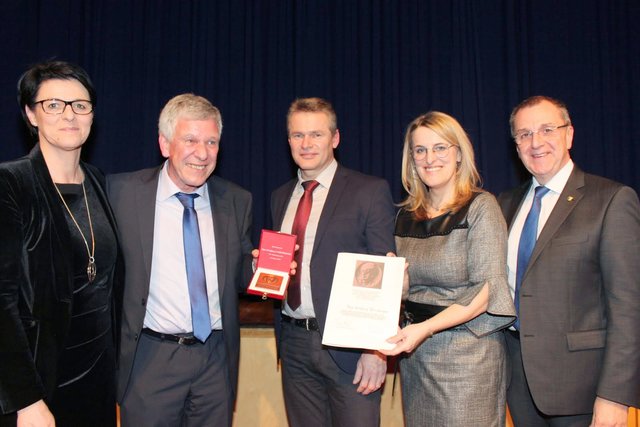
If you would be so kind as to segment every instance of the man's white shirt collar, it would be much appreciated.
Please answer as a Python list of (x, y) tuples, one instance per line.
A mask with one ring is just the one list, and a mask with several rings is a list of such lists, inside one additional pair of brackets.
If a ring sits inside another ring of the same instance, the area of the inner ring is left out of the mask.
[[(563, 190), (573, 170), (574, 166), (574, 162), (570, 159), (544, 186), (548, 188), (553, 192), (559, 195)], [(541, 185), (534, 176), (532, 179), (532, 185), (529, 191), (533, 191), (536, 187)]]
[[(335, 175), (338, 165), (335, 157), (330, 164), (315, 178), (315, 181), (319, 182), (321, 186), (325, 188), (329, 188)], [(299, 168), (297, 173), (298, 177), (298, 187), (301, 187), (301, 183), (308, 180), (303, 179)]]
[[(182, 192), (169, 176), (168, 171), (168, 160), (166, 160), (160, 172), (156, 197), (157, 201), (164, 201), (168, 200), (178, 192)], [(207, 184), (206, 182), (193, 193), (197, 193), (200, 196), (201, 200), (207, 203), (209, 202), (209, 195), (207, 189)]]

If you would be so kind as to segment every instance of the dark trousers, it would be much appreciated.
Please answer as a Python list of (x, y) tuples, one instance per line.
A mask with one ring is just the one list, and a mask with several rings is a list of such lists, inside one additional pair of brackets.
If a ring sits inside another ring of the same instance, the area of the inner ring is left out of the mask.
[(588, 427), (592, 419), (592, 414), (582, 414), (570, 416), (551, 416), (541, 413), (536, 407), (532, 396), (528, 386), (522, 360), (520, 341), (512, 332), (507, 331), (505, 332), (508, 351), (511, 367), (511, 379), (507, 391), (507, 401), (511, 416), (515, 427)]
[(231, 426), (233, 411), (233, 394), (228, 377), (229, 373), (222, 331), (214, 331), (204, 344), (199, 343), (188, 346), (142, 334), (135, 357), (130, 380), (121, 405), (121, 423), (122, 427), (159, 426), (175, 427), (180, 426)]
[(377, 427), (380, 423), (380, 390), (365, 396), (356, 392), (358, 386), (353, 384), (353, 374), (347, 374), (338, 367), (327, 350), (322, 346), (320, 333), (316, 331), (309, 331), (289, 323), (283, 323), (282, 328), (280, 346), (284, 397), (289, 426), (294, 427)]

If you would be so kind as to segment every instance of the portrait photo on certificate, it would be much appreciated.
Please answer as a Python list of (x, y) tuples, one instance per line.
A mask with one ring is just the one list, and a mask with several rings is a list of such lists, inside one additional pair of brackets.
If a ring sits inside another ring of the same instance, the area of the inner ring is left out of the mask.
[(392, 257), (350, 253), (339, 253), (335, 268), (322, 344), (327, 346), (370, 349), (374, 350), (394, 348), (393, 344), (387, 343), (386, 339), (397, 333), (405, 263), (405, 259), (401, 257)]

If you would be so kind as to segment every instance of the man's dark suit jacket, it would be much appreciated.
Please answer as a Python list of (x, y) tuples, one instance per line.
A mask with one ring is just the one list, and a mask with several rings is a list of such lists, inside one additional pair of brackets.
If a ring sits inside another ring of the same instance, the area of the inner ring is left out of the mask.
[[(321, 332), (324, 328), (333, 277), (338, 252), (364, 253), (378, 255), (384, 255), (389, 252), (395, 252), (394, 232), (394, 209), (388, 184), (382, 179), (362, 174), (339, 166), (330, 187), (318, 224), (310, 266), (312, 296), (314, 309)], [(295, 178), (273, 192), (271, 202), (271, 212), (275, 229), (280, 230), (287, 207), (297, 181)], [(355, 373), (357, 362), (361, 354), (359, 350), (333, 349), (329, 352), (340, 368), (350, 374)], [(275, 317), (276, 331), (279, 331), (280, 318), (279, 311)]]
[[(520, 339), (525, 373), (536, 406), (546, 415), (563, 415), (591, 413), (596, 396), (631, 406), (640, 405), (640, 249), (640, 206), (636, 193), (630, 188), (606, 179), (585, 173), (576, 165), (558, 201), (540, 234), (523, 280), (520, 295)], [(500, 195), (499, 202), (510, 227), (530, 185), (530, 181), (520, 187)]]
[[(122, 400), (128, 385), (135, 355), (146, 311), (146, 303), (149, 293), (157, 186), (160, 168), (153, 168), (130, 173), (108, 176), (108, 193), (118, 224), (125, 264), (125, 282), (118, 381), (118, 401)], [(252, 201), (250, 193), (238, 186), (219, 177), (211, 176), (207, 181), (214, 227), (220, 300), (223, 323), (223, 333), (229, 368), (229, 380), (235, 393), (237, 386), (240, 341), (239, 332), (238, 293), (243, 291), (250, 280), (252, 244), (250, 238), (252, 218)]]
[[(58, 357), (64, 349), (72, 312), (73, 288), (72, 241), (66, 218), (67, 213), (62, 206), (40, 148), (37, 144), (28, 156), (0, 165), (0, 221), (1, 227), (0, 276), (0, 414), (11, 413), (52, 395), (56, 386)], [(91, 182), (115, 235), (115, 221), (104, 191), (104, 177), (95, 167), (81, 162), (87, 180)], [(115, 269), (114, 274), (112, 299), (114, 343), (117, 330), (115, 310), (119, 308), (120, 283)]]

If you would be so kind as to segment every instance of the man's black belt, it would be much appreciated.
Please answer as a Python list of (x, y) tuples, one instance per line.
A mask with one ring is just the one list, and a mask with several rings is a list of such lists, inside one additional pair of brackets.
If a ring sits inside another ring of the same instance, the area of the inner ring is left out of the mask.
[(296, 319), (286, 315), (282, 313), (281, 317), (283, 322), (286, 322), (305, 329), (309, 331), (319, 331), (319, 326), (317, 320), (314, 318)]
[(168, 334), (157, 332), (153, 330), (148, 328), (143, 328), (142, 333), (159, 339), (165, 341), (169, 341), (188, 346), (193, 345), (200, 342), (197, 338), (191, 335), (182, 336), (178, 335)]

